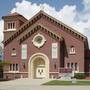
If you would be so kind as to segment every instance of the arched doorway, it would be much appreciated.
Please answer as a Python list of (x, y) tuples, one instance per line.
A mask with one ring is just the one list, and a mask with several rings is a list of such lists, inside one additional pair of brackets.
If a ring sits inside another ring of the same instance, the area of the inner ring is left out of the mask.
[(32, 55), (29, 60), (28, 67), (28, 77), (31, 78), (40, 78), (38, 79), (43, 78), (49, 78), (49, 61), (48, 57), (44, 54), (40, 53), (35, 53), (37, 54)]

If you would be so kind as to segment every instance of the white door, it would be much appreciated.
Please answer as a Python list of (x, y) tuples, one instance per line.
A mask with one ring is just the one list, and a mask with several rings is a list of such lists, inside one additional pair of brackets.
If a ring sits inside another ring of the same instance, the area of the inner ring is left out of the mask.
[(36, 72), (36, 78), (45, 78), (45, 67), (37, 67)]

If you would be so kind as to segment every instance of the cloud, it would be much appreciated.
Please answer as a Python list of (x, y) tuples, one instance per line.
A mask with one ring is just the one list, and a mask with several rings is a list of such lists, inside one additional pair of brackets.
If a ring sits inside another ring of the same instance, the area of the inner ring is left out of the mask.
[(90, 0), (83, 0), (84, 4), (86, 4), (90, 5)]
[(30, 19), (33, 15), (37, 13), (39, 9), (38, 5), (36, 3), (32, 4), (31, 2), (24, 0), (20, 3), (21, 2), (16, 2), (15, 6), (16, 4), (16, 7), (11, 10), (11, 13), (16, 12), (18, 12), (28, 19)]
[(3, 20), (0, 20), (0, 45), (2, 45), (3, 37), (3, 28), (4, 24)]
[[(90, 28), (90, 0), (83, 0), (82, 2), (84, 6), (84, 9), (83, 10), (78, 12), (76, 8), (76, 5), (67, 5), (63, 6), (60, 10), (57, 11), (55, 8), (55, 7), (50, 6), (49, 4), (43, 3), (44, 11), (50, 15), (56, 18), (66, 24), (70, 26), (80, 32), (85, 35), (89, 38), (89, 46), (90, 44), (90, 30), (89, 32)], [(26, 0), (22, 0), (22, 2), (16, 2), (15, 6), (11, 11), (11, 13), (16, 12), (20, 13), (21, 14), (27, 18), (28, 19), (29, 19), (33, 16), (40, 10), (41, 6), (41, 4), (32, 3), (32, 2)]]
[[(63, 22), (68, 24), (72, 23), (76, 13), (75, 10), (76, 10), (76, 6), (75, 5), (73, 6), (66, 5), (61, 9), (58, 11), (56, 11), (55, 7), (53, 7), (48, 4), (44, 3), (43, 5), (44, 9), (45, 12), (54, 17), (62, 21), (65, 21)], [(18, 12), (23, 15), (28, 19), (29, 19), (34, 15), (40, 10), (41, 4), (37, 5), (36, 3), (32, 3), (28, 1), (24, 0), (21, 2), (22, 3), (18, 2), (16, 3), (16, 7), (11, 10), (11, 13), (16, 12)]]
[[(44, 11), (50, 15), (54, 17), (68, 25), (72, 26), (72, 24), (74, 21), (76, 14), (76, 6), (75, 5), (73, 6), (66, 5), (61, 9), (57, 11), (56, 11), (55, 7), (50, 6), (49, 4), (43, 3)], [(21, 2), (17, 2), (15, 5), (17, 6), (11, 10), (11, 13), (16, 12), (18, 12), (24, 16), (28, 19), (29, 19), (34, 15), (40, 10), (41, 4), (37, 5), (36, 3), (32, 3), (28, 1), (24, 0), (20, 3)]]

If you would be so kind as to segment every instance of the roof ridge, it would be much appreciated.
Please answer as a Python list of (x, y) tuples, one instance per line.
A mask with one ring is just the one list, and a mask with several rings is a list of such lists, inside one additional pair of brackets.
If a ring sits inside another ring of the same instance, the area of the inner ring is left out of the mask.
[[(46, 17), (48, 17), (52, 19), (56, 22), (60, 24), (61, 25), (65, 26), (71, 30), (72, 31), (78, 34), (82, 37), (84, 37), (85, 41), (87, 40), (87, 37), (77, 31), (63, 23), (57, 19), (51, 16), (44, 12), (44, 11), (41, 10), (31, 18), (24, 24), (10, 37), (4, 42), (8, 41), (7, 42), (9, 41), (7, 40), (10, 40), (8, 39), (12, 40), (14, 39), (10, 39), (11, 38), (13, 38), (13, 35), (16, 34), (17, 34), (16, 37), (22, 33), (21, 31), (25, 31), (21, 29), (24, 29), (29, 26), (33, 24), (34, 22), (35, 21), (39, 19), (44, 15), (46, 15)], [(18, 35), (18, 33), (19, 33), (19, 34)]]
[[(41, 30), (42, 32), (42, 28), (44, 33), (47, 29), (48, 33), (46, 33), (50, 35), (49, 36), (55, 37), (53, 38), (58, 40), (61, 41), (63, 40), (63, 37), (58, 35), (58, 34), (54, 32), (51, 30), (50, 30), (41, 24), (36, 24), (33, 28), (26, 33), (22, 34), (24, 35), (22, 36), (18, 39), (20, 42), (21, 43), (29, 37), (34, 33), (38, 31), (36, 30)], [(32, 31), (33, 31), (33, 32), (32, 33)]]
[(56, 21), (61, 24), (65, 26), (71, 30), (79, 34), (85, 38), (87, 38), (87, 37), (73, 28), (69, 26), (66, 24), (65, 24), (61, 21), (57, 19), (43, 11), (40, 11), (47, 16), (48, 16)]

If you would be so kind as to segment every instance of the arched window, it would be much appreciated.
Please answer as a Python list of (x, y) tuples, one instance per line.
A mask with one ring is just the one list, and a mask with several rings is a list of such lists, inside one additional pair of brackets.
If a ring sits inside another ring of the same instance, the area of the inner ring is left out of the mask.
[(67, 68), (70, 68), (70, 63), (67, 63)]
[(17, 64), (10, 64), (10, 71), (19, 71), (19, 64), (15, 63)]
[(12, 57), (13, 56), (16, 56), (16, 49), (14, 47), (11, 52)]
[(13, 71), (15, 71), (15, 64), (13, 64)]
[(15, 22), (8, 22), (7, 25), (7, 29), (15, 29)]
[(71, 68), (74, 69), (74, 63), (71, 63)]
[(69, 54), (75, 54), (75, 47), (74, 46), (70, 46)]
[(10, 64), (10, 71), (12, 71), (12, 64)]
[(16, 71), (18, 71), (18, 64), (16, 64)]
[(77, 66), (78, 66), (76, 62), (75, 64), (75, 71), (77, 71)]

